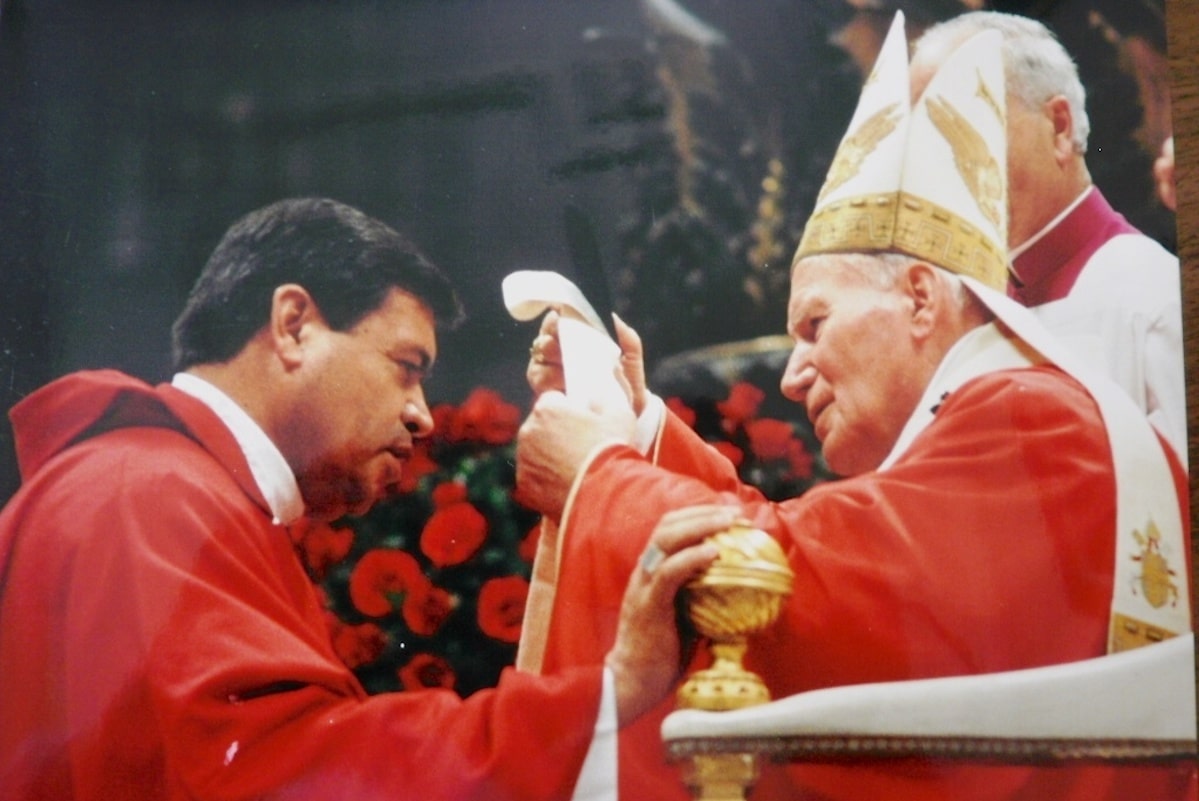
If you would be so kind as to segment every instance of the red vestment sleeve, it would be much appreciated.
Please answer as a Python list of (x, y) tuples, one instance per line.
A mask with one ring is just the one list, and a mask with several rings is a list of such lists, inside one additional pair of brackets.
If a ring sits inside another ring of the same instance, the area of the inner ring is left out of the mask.
[(368, 696), (332, 651), (319, 601), (296, 556), (287, 533), (250, 501), (223, 467), (181, 433), (146, 426), (111, 432), (68, 450), (43, 470), (0, 520), (9, 555), (3, 571), (0, 707), (0, 782), (6, 798), (111, 801), (115, 799), (479, 799), (568, 799), (591, 739), (601, 693), (601, 670), (580, 667), (548, 678), (507, 672), (498, 687), (462, 700), (447, 690)]

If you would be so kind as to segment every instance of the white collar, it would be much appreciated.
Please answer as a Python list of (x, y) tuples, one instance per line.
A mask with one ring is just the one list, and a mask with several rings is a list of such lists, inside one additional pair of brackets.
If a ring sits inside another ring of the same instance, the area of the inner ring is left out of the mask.
[(288, 525), (303, 515), (304, 505), (294, 473), (279, 450), (262, 429), (235, 401), (214, 385), (190, 373), (176, 373), (172, 379), (172, 386), (202, 402), (214, 412), (228, 428), (242, 450), (254, 480), (267, 503), (276, 524)]

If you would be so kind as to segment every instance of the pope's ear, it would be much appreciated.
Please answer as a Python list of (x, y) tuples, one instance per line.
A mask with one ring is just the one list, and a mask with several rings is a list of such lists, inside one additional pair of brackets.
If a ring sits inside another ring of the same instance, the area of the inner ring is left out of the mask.
[(943, 294), (945, 289), (944, 283), (935, 268), (925, 262), (913, 262), (905, 270), (903, 284), (911, 303), (911, 323), (915, 334), (919, 336), (928, 336), (935, 327), (937, 317), (944, 302)]
[(304, 343), (308, 327), (320, 321), (321, 317), (311, 296), (302, 286), (295, 284), (285, 284), (275, 288), (272, 296), (268, 332), (273, 349), (286, 366), (291, 367), (298, 366), (302, 359)]

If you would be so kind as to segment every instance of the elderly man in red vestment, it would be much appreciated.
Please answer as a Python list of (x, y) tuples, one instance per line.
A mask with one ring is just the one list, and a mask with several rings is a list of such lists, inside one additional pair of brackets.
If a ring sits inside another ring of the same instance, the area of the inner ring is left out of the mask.
[[(649, 573), (659, 559), (650, 537), (715, 529), (728, 506), (780, 540), (795, 575), (795, 589), (775, 626), (751, 641), (745, 665), (763, 678), (773, 698), (827, 686), (991, 672), (1069, 662), (1142, 645), (1190, 630), (1184, 472), (1169, 448), (1118, 386), (1087, 371), (1022, 308), (1006, 297), (1003, 81), (997, 34), (984, 34), (958, 49), (913, 108), (908, 87), (906, 42), (899, 17), (885, 43), (795, 257), (787, 324), (795, 345), (782, 378), (782, 392), (805, 407), (831, 467), (846, 477), (779, 504), (768, 502), (645, 389), (636, 332), (620, 327), (633, 407), (643, 419), (657, 420), (648, 438), (614, 445), (598, 430), (607, 412), (571, 403), (545, 390), (521, 430), (518, 451), (518, 489), (553, 521), (556, 540), (535, 572), (543, 583), (529, 613), (532, 632), (543, 632), (525, 666), (548, 671), (596, 661), (613, 634), (619, 586), (630, 570)], [(1182, 799), (1198, 795), (1195, 764), (1162, 765), (1002, 766), (916, 760), (863, 760), (766, 767), (753, 799)], [(664, 759), (657, 725), (672, 706), (669, 702), (621, 734), (620, 787), (624, 799), (686, 798), (677, 773)], [(1136, 582), (1136, 542), (1149, 527), (1159, 532), (1179, 595), (1162, 604), (1147, 601)], [(529, 381), (541, 391), (560, 384), (559, 363), (572, 358), (556, 335), (560, 321), (551, 313), (535, 341)]]
[[(540, 677), (508, 671), (498, 687), (463, 699), (441, 689), (367, 697), (354, 675), (334, 656), (320, 602), (293, 549), (286, 526), (304, 515), (326, 520), (364, 511), (398, 488), (415, 440), (433, 428), (421, 385), (436, 356), (435, 326), (456, 321), (459, 301), (441, 273), (395, 231), (349, 207), (324, 199), (294, 199), (256, 210), (232, 226), (213, 253), (174, 329), (178, 374), (171, 383), (154, 387), (114, 371), (84, 372), (58, 379), (11, 411), (24, 484), (0, 518), (0, 795), (8, 801), (147, 801), (171, 799), (555, 799), (612, 797), (607, 761), (615, 731), (660, 700), (678, 675), (679, 653), (672, 598), (680, 584), (712, 560), (715, 549), (676, 535), (659, 540), (670, 556), (659, 574), (632, 576), (617, 632), (602, 662)], [(612, 419), (614, 433), (634, 423)]]

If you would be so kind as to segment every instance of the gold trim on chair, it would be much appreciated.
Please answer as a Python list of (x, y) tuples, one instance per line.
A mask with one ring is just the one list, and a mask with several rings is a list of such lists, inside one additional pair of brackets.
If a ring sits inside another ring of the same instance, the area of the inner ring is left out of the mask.
[(1068, 738), (1013, 738), (853, 735), (822, 735), (698, 738), (685, 738), (669, 741), (667, 750), (671, 760), (686, 760), (694, 757), (746, 753), (775, 762), (906, 758), (913, 757), (1011, 764), (1036, 764), (1090, 759), (1114, 762), (1170, 762), (1199, 756), (1195, 740), (1082, 739)]

